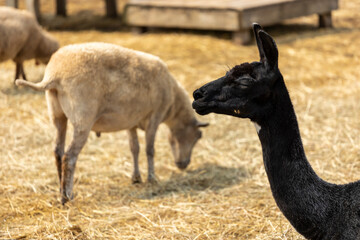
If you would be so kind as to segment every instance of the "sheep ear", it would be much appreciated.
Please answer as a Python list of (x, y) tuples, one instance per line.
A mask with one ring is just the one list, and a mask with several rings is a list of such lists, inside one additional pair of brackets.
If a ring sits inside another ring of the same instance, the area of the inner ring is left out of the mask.
[(261, 26), (258, 24), (257, 23), (253, 23), (253, 29), (255, 37), (259, 52), (260, 56), (260, 61), (263, 62), (265, 58), (265, 56), (263, 46), (261, 41), (259, 37), (259, 31), (263, 30)]
[(209, 126), (209, 123), (206, 123), (197, 121), (196, 126), (200, 128), (202, 127), (206, 127)]
[(258, 36), (262, 46), (262, 50), (264, 55), (264, 57), (261, 61), (267, 65), (270, 69), (274, 69), (278, 68), (278, 50), (275, 42), (271, 36), (264, 31), (262, 30), (261, 29), (258, 33)]

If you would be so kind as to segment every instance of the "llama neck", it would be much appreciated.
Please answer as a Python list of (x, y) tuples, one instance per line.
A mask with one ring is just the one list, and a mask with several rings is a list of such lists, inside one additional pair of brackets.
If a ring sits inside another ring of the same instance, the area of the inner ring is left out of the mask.
[[(318, 178), (306, 158), (295, 113), (289, 96), (287, 92), (283, 92), (275, 105), (276, 107), (272, 113), (265, 121), (261, 121), (257, 129), (262, 146), (264, 163), (266, 171), (271, 182), (280, 177), (279, 171), (285, 170), (287, 175), (292, 174), (299, 177), (312, 178), (318, 179)], [(302, 167), (299, 169), (293, 169), (288, 167), (298, 167)], [(286, 184), (279, 182), (279, 183), (275, 182), (274, 184)]]
[[(283, 81), (278, 82), (280, 89), (274, 111), (262, 121), (259, 124), (261, 128), (258, 133), (262, 146), (264, 164), (274, 198), (277, 204), (280, 209), (295, 228), (301, 233), (321, 231), (317, 228), (328, 214), (328, 210), (331, 203), (331, 198), (328, 194), (334, 185), (325, 182), (318, 177), (310, 165), (306, 158), (301, 139), (295, 113), (289, 96)], [(315, 230), (314, 226), (317, 226)]]

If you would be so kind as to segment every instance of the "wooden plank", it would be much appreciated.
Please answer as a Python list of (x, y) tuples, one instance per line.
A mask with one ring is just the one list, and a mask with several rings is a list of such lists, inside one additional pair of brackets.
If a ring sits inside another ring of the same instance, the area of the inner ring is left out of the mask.
[(245, 0), (174, 0), (170, 1), (166, 0), (129, 0), (125, 10), (125, 19), (128, 24), (139, 29), (142, 27), (157, 27), (174, 28), (197, 29), (220, 30), (232, 31), (234, 43), (247, 44), (250, 40), (249, 30), (253, 22), (257, 22), (263, 25), (270, 25), (286, 19), (315, 14), (319, 14), (319, 22), (320, 26), (331, 26), (331, 11), (338, 8), (338, 0), (255, 0), (251, 1)]
[(263, 25), (270, 25), (281, 21), (287, 19), (303, 16), (314, 14), (320, 14), (324, 13), (329, 12), (338, 8), (338, 0), (297, 0), (299, 1), (285, 2), (279, 4), (264, 6), (256, 8), (244, 10), (242, 16), (240, 24), (240, 28), (250, 28), (253, 22), (257, 22)]
[(160, 7), (134, 6), (131, 5), (126, 7), (125, 21), (132, 26), (161, 27), (174, 28), (197, 29), (224, 30), (231, 31), (235, 31), (239, 29), (239, 12), (232, 10), (215, 10), (193, 9), (170, 8)]
[(18, 8), (18, 0), (6, 0), (6, 6), (15, 7), (13, 8)]
[(116, 18), (117, 16), (117, 7), (116, 0), (105, 0), (106, 10), (106, 16), (112, 18)]
[(251, 42), (251, 38), (252, 34), (250, 31), (250, 29), (245, 29), (247, 30), (234, 31), (232, 35), (232, 39), (234, 43), (241, 45), (245, 45), (250, 43)]
[[(256, 0), (251, 1), (245, 0), (225, 0), (221, 1), (217, 0), (174, 0), (170, 1), (166, 0), (130, 0), (127, 5), (126, 10), (126, 20), (130, 25), (137, 26), (162, 27), (191, 28), (199, 29), (222, 30), (236, 31), (243, 29), (250, 28), (253, 22), (258, 22), (263, 25), (268, 25), (280, 22), (285, 19), (293, 18), (313, 14), (322, 14), (338, 8), (338, 0)], [(236, 16), (237, 11), (240, 17), (239, 21), (235, 20)], [(226, 13), (230, 13), (228, 17)]]
[(236, 10), (240, 10), (248, 8), (252, 8), (261, 6), (266, 5), (276, 4), (284, 2), (300, 1), (298, 0), (251, 0), (253, 1), (245, 0), (170, 0), (172, 1), (166, 0), (129, 0), (127, 4), (130, 5), (137, 6), (156, 7), (179, 8), (185, 8), (208, 9), (213, 9)]

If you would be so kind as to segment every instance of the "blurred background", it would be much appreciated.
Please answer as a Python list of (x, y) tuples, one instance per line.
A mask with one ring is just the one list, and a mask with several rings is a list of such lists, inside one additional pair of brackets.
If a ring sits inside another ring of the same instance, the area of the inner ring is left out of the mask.
[[(78, 158), (74, 185), (75, 199), (64, 206), (60, 205), (57, 174), (52, 151), (55, 131), (48, 117), (44, 93), (13, 86), (15, 65), (11, 60), (0, 63), (0, 239), (217, 239), (303, 239), (292, 227), (278, 209), (273, 199), (263, 165), (261, 147), (255, 130), (250, 121), (219, 115), (197, 116), (200, 120), (210, 122), (210, 126), (203, 131), (203, 136), (194, 149), (191, 162), (187, 170), (181, 171), (175, 166), (167, 138), (168, 128), (162, 125), (157, 134), (155, 150), (155, 171), (159, 181), (157, 185), (131, 185), (132, 161), (126, 132), (107, 133), (98, 138), (92, 133)], [(309, 161), (318, 175), (327, 181), (340, 184), (358, 180), (360, 169), (360, 0), (339, 0), (338, 9), (332, 11), (332, 28), (319, 28), (318, 14), (283, 20), (265, 26), (265, 30), (274, 37), (279, 49), (279, 66), (289, 90), (297, 115), (304, 145)], [(55, 1), (40, 0), (40, 24), (64, 46), (68, 44), (95, 41), (108, 42), (157, 55), (167, 64), (171, 73), (184, 86), (190, 97), (193, 91), (204, 84), (222, 76), (232, 67), (243, 62), (258, 61), (259, 54), (252, 38), (244, 45), (234, 42), (234, 33), (230, 31), (175, 28), (151, 28), (142, 33), (125, 24), (124, 11), (127, 0), (117, 0), (117, 16), (113, 18), (106, 17), (105, 1), (95, 0), (67, 0), (67, 16), (56, 16)], [(34, 64), (33, 59), (24, 63), (28, 81), (41, 81), (46, 66)], [(140, 147), (140, 169), (144, 180), (147, 168), (143, 132), (139, 131)], [(18, 0), (19, 8), (26, 8), (25, 1)], [(0, 6), (5, 6), (6, 0), (0, 0)], [(72, 137), (69, 127), (67, 141)], [(288, 14), (279, 12), (280, 16)]]

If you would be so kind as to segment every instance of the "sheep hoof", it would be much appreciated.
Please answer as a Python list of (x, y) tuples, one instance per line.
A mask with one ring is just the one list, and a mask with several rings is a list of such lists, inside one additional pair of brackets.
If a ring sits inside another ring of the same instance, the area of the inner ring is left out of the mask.
[(152, 177), (148, 177), (148, 181), (146, 181), (150, 184), (157, 184), (158, 183), (157, 179), (153, 176)]
[(74, 196), (72, 193), (70, 197), (69, 197), (62, 195), (61, 198), (61, 204), (64, 205), (69, 201), (73, 199), (74, 197)]
[(133, 175), (132, 178), (132, 182), (133, 184), (137, 184), (142, 183), (142, 180), (140, 175), (136, 176), (137, 175)]
[(66, 203), (70, 200), (66, 197), (62, 196), (61, 199), (61, 204), (64, 205), (66, 204), (64, 203)]

